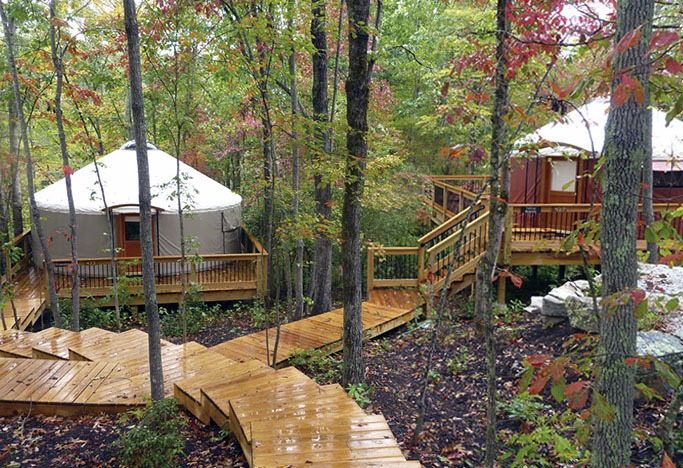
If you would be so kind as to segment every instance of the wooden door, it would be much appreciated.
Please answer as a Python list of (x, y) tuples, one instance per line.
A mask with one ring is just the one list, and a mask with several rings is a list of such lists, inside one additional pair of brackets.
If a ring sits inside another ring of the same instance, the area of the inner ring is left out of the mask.
[(140, 218), (138, 214), (121, 214), (119, 217), (119, 239), (118, 246), (120, 250), (120, 256), (127, 257), (141, 257), (140, 226)]
[[(549, 204), (560, 204), (573, 205), (577, 203), (577, 167), (578, 169), (577, 159), (569, 159), (559, 157), (555, 158), (547, 158), (545, 166), (544, 201)], [(575, 209), (570, 206), (556, 206), (550, 208), (545, 216), (544, 227), (560, 233), (566, 233), (575, 229), (576, 215)]]
[(577, 203), (577, 159), (553, 158), (548, 158), (546, 161), (545, 203), (554, 204), (567, 203), (572, 204)]

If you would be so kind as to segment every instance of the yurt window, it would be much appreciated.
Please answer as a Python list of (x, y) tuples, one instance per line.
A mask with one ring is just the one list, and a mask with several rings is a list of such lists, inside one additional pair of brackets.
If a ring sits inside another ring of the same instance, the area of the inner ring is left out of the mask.
[(125, 241), (140, 241), (140, 218), (138, 217), (126, 216), (125, 221)]
[(575, 192), (576, 170), (576, 160), (556, 160), (552, 162), (551, 184), (550, 191), (561, 192)]

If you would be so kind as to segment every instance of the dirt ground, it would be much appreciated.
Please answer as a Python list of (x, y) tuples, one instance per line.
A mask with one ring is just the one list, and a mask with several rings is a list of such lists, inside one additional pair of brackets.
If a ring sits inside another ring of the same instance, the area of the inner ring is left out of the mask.
[[(454, 316), (446, 318), (437, 339), (432, 368), (427, 377), (430, 383), (424, 429), (416, 446), (411, 444), (416, 417), (416, 405), (425, 376), (425, 364), (429, 352), (433, 322), (428, 321), (405, 326), (369, 343), (365, 352), (368, 384), (372, 387), (365, 410), (385, 416), (408, 459), (420, 460), (425, 467), (458, 466), (481, 466), (486, 419), (485, 396), (485, 366), (483, 341), (475, 336), (470, 319)], [(118, 466), (115, 441), (123, 428), (116, 415), (103, 415), (71, 419), (33, 415), (20, 415), (0, 419), (0, 466), (44, 467), (61, 466)], [(574, 332), (567, 324), (545, 330), (539, 322), (525, 315), (502, 319), (498, 324), (498, 386), (501, 400), (508, 403), (516, 392), (524, 358), (531, 355), (563, 353), (562, 343)], [(180, 464), (193, 467), (228, 466), (241, 467), (248, 466), (237, 443), (214, 426), (204, 427), (190, 416), (183, 413), (187, 421), (185, 456)], [(224, 319), (191, 338), (200, 343), (210, 346), (252, 330), (246, 317)], [(314, 357), (300, 368), (321, 383), (339, 382), (339, 357)], [(635, 421), (640, 432), (652, 436), (666, 408), (666, 402), (638, 402)], [(659, 466), (654, 449), (646, 439), (634, 444), (633, 461), (636, 466)], [(498, 429), (509, 433), (520, 429), (520, 421), (511, 420), (501, 409)], [(674, 460), (682, 467), (683, 460)]]

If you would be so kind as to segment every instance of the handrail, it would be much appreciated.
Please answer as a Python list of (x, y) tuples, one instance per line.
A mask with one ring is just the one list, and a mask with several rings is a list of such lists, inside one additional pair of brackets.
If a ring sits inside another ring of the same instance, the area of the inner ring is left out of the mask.
[(30, 250), (31, 246), (30, 241), (30, 237), (31, 229), (25, 231), (11, 240), (11, 244), (13, 248), (20, 247), (22, 252), (22, 258), (17, 262), (13, 264), (10, 251), (5, 252), (6, 278), (13, 279), (19, 271), (28, 266), (30, 259)]
[[(468, 216), (470, 208), (466, 208), (458, 213), (448, 220), (435, 228), (431, 231), (418, 239), (418, 244), (421, 245), (425, 244), (447, 231), (456, 225), (463, 222)], [(471, 209), (473, 210), (473, 216), (477, 217), (480, 210), (485, 207), (481, 203)]]

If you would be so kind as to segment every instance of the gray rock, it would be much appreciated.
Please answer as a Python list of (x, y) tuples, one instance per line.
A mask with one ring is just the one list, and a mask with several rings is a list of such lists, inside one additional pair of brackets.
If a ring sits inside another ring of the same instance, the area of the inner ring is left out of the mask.
[[(642, 357), (651, 356), (669, 365), (679, 376), (683, 377), (683, 342), (676, 337), (667, 333), (655, 330), (637, 333), (637, 354)], [(642, 383), (655, 390), (661, 395), (665, 395), (669, 390), (665, 380), (657, 372), (653, 366), (648, 367), (638, 366), (636, 370), (636, 381)], [(642, 400), (644, 397), (637, 392), (636, 397)]]
[(564, 300), (557, 297), (551, 294), (543, 297), (542, 304), (542, 313), (544, 316), (557, 317), (567, 317), (568, 313), (566, 304)]
[(529, 313), (536, 314), (542, 312), (543, 304), (543, 296), (532, 296), (530, 300), (530, 305), (524, 308), (523, 310)]
[(576, 309), (581, 311), (579, 318), (575, 319), (576, 324), (581, 324), (587, 320), (582, 318), (585, 314), (583, 311), (587, 305), (592, 308), (592, 299), (584, 297), (589, 287), (588, 281), (580, 280), (565, 283), (565, 284), (550, 291), (543, 299), (543, 305), (542, 314), (546, 316), (557, 317), (571, 317)]
[[(599, 317), (595, 312), (593, 305), (593, 301), (591, 297), (584, 297), (574, 296), (566, 299), (569, 322), (573, 327), (581, 330), (595, 333), (599, 333)], [(600, 313), (598, 308), (598, 314)]]
[(637, 339), (637, 354), (640, 356), (652, 356), (668, 364), (680, 374), (683, 373), (683, 342), (676, 337), (670, 334), (655, 330), (643, 332), (638, 332)]

